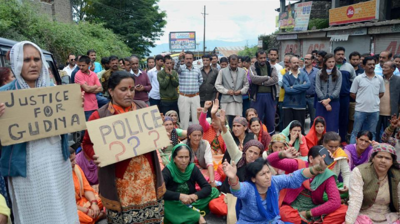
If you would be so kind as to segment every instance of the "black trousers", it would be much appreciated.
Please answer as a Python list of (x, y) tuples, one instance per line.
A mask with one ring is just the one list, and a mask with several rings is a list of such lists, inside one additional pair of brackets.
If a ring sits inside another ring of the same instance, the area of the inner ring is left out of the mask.
[(170, 110), (173, 110), (177, 112), (179, 117), (179, 109), (177, 103), (177, 101), (167, 101), (161, 100), (160, 103), (159, 108), (160, 112), (164, 114)]
[(306, 110), (304, 109), (282, 108), (283, 114), (283, 129), (284, 129), (294, 120), (296, 120), (300, 122), (304, 131), (305, 118), (306, 114)]

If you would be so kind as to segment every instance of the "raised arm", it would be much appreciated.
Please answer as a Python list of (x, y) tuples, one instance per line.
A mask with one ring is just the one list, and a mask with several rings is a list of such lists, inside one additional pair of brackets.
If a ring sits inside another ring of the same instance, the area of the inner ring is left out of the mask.
[(230, 132), (228, 132), (226, 127), (225, 124), (225, 111), (223, 110), (221, 110), (219, 120), (220, 118), (220, 127), (222, 131), (222, 133), (221, 135), (224, 140), (225, 144), (226, 144), (227, 150), (232, 161), (234, 161), (237, 163), (242, 157), (242, 153), (236, 144)]

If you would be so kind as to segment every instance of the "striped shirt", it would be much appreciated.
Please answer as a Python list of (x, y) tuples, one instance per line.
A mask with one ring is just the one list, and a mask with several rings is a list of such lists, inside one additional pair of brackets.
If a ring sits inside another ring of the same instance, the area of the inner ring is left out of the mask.
[(203, 82), (203, 78), (201, 72), (198, 68), (194, 68), (193, 65), (191, 69), (187, 69), (186, 65), (180, 65), (177, 71), (179, 75), (179, 92), (185, 94), (195, 94), (199, 92), (199, 88)]

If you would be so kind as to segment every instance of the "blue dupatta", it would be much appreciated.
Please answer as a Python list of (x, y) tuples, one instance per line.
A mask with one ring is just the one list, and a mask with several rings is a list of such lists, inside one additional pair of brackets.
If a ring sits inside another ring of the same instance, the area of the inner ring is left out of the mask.
[[(277, 190), (273, 181), (271, 179), (271, 185), (268, 189), (266, 197), (267, 203), (267, 208), (263, 207), (262, 200), (260, 194), (259, 194), (255, 184), (249, 181), (247, 181), (253, 188), (254, 189), (257, 205), (258, 210), (262, 218), (261, 220), (253, 220), (256, 221), (262, 221), (269, 220), (265, 223), (272, 224), (277, 224), (286, 223), (280, 220), (278, 201), (278, 197), (279, 197)], [(236, 209), (236, 213), (238, 221), (239, 219), (239, 215), (242, 208), (242, 205), (241, 200), (237, 200)]]

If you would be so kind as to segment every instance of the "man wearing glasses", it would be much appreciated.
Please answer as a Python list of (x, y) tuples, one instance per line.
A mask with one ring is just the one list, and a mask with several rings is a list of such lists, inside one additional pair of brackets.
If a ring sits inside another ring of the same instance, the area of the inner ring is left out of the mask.
[(304, 63), (305, 67), (301, 69), (308, 75), (308, 76), (310, 83), (310, 87), (306, 92), (306, 100), (308, 111), (310, 115), (310, 127), (312, 127), (313, 122), (315, 118), (315, 110), (314, 106), (315, 88), (315, 78), (319, 70), (313, 66), (313, 61), (314, 57), (310, 54), (306, 54), (304, 58)]
[(77, 66), (76, 63), (76, 56), (73, 54), (69, 54), (68, 57), (68, 64), (63, 70), (64, 72), (65, 70), (70, 78), (73, 71), (76, 67)]

